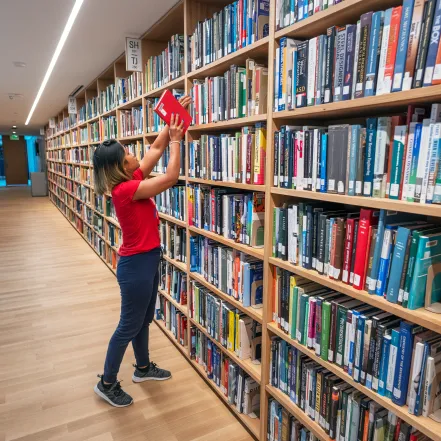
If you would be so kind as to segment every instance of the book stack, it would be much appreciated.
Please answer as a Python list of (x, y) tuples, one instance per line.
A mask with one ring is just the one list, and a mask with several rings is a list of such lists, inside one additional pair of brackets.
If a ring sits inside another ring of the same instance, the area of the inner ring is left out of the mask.
[(438, 264), (441, 255), (438, 247), (441, 231), (438, 226), (420, 219), (416, 216), (382, 210), (378, 211), (367, 209), (351, 212), (336, 210), (301, 203), (297, 205), (288, 205), (274, 210), (275, 230), (272, 255), (307, 269), (314, 269), (320, 274), (353, 286), (356, 290), (366, 290), (369, 294), (382, 296), (391, 302), (412, 310), (424, 307), (426, 292), (430, 294), (432, 303), (441, 300), (433, 278), (438, 274)]
[[(168, 144), (161, 157), (156, 164), (153, 171), (157, 173), (165, 173), (167, 168), (170, 156), (170, 147)], [(179, 173), (182, 177), (185, 173), (185, 142), (183, 139), (180, 144), (180, 168)], [(147, 150), (151, 147), (147, 144), (146, 148)]]
[(259, 364), (261, 355), (261, 324), (257, 323), (250, 317), (236, 308), (212, 293), (202, 285), (192, 280), (190, 283), (190, 317), (204, 328), (212, 338), (218, 342), (226, 349), (234, 353), (242, 360), (250, 359), (255, 364)]
[(163, 247), (164, 254), (172, 259), (185, 263), (187, 259), (186, 256), (186, 243), (187, 233), (185, 228), (177, 225), (170, 222), (160, 221), (160, 227), (159, 227), (161, 243)]
[(185, 211), (186, 200), (185, 193), (185, 186), (175, 186), (170, 188), (156, 196), (155, 195), (155, 200), (158, 211), (165, 214), (169, 215), (179, 220), (184, 221), (186, 220)]
[(273, 185), (278, 187), (319, 192), (383, 198), (423, 203), (441, 203), (441, 173), (439, 147), (441, 136), (441, 104), (432, 104), (430, 113), (424, 108), (409, 107), (406, 115), (368, 118), (365, 124), (342, 124), (325, 127), (297, 126), (283, 126), (275, 134), (275, 164)]
[(190, 37), (189, 46), (189, 70), (193, 71), (211, 63), (227, 55), (252, 44), (265, 37), (269, 34), (269, 0), (264, 0), (259, 2), (254, 0), (238, 0), (226, 6), (220, 11), (214, 14), (213, 17), (197, 23), (194, 32)]
[(133, 107), (129, 110), (121, 110), (120, 115), (120, 120), (121, 136), (123, 137), (141, 135), (143, 134), (143, 112), (142, 105), (138, 107)]
[(262, 308), (263, 302), (263, 261), (199, 235), (190, 237), (190, 271), (201, 274), (206, 281), (221, 291), (242, 303), (244, 307)]
[(73, 148), (68, 151), (67, 157), (68, 161), (76, 163), (80, 163), (80, 156), (79, 149), (77, 148)]
[(230, 133), (218, 135), (201, 135), (200, 139), (189, 142), (189, 176), (216, 181), (243, 183), (259, 185), (264, 185), (265, 173), (266, 143), (266, 123), (258, 123), (254, 126), (245, 126), (235, 133)]
[(149, 57), (145, 66), (145, 75), (146, 91), (148, 92), (163, 86), (169, 82), (178, 78), (184, 74), (184, 36), (177, 34), (171, 37), (166, 49), (156, 56)]
[(124, 143), (124, 145), (130, 153), (136, 157), (138, 161), (141, 161), (144, 156), (144, 145), (143, 140), (138, 140), (131, 143)]
[(100, 99), (100, 113), (105, 113), (115, 108), (116, 104), (116, 91), (115, 84), (109, 84), (105, 89), (105, 90), (100, 91), (99, 97)]
[(208, 337), (195, 327), (190, 327), (191, 339), (191, 357), (203, 368), (207, 375), (215, 384), (226, 397), (229, 404), (235, 407), (238, 413), (242, 413), (249, 416), (254, 419), (260, 417), (260, 388), (259, 384), (217, 347)]
[(117, 102), (119, 106), (138, 97), (142, 95), (142, 72), (134, 72), (126, 78), (116, 78), (116, 86)]
[[(99, 120), (99, 132), (101, 141), (110, 139), (114, 139), (118, 137), (117, 121), (116, 116), (107, 116)], [(95, 141), (95, 137), (93, 136), (90, 138)]]
[(87, 121), (86, 108), (86, 104), (85, 104), (79, 109), (78, 114), (78, 124), (81, 124)]
[(172, 297), (178, 303), (183, 305), (187, 305), (187, 275), (183, 272), (176, 268), (176, 267), (165, 260), (161, 260), (159, 271), (160, 283), (160, 287), (164, 292)]
[(208, 77), (203, 80), (193, 80), (193, 87), (191, 91), (192, 103), (190, 110), (194, 124), (204, 124), (266, 113), (267, 105), (268, 77), (268, 68), (261, 64), (257, 64), (253, 59), (246, 59), (246, 67), (232, 65), (222, 76)]
[(158, 296), (160, 305), (158, 315), (163, 321), (166, 328), (171, 331), (178, 343), (183, 346), (188, 346), (188, 336), (187, 319), (186, 315), (181, 312), (163, 296), (161, 295)]
[(441, 18), (441, 7), (438, 1), (404, 0), (402, 6), (391, 7), (385, 11), (369, 12), (362, 15), (357, 23), (327, 28), (327, 33), (306, 41), (299, 41), (284, 37), (280, 41), (280, 46), (277, 50), (275, 64), (275, 98), (274, 107), (277, 111), (379, 95), (419, 88), (441, 83), (441, 69), (439, 50), (439, 22)]
[(265, 197), (264, 193), (238, 193), (235, 189), (218, 188), (196, 184), (187, 186), (188, 192), (188, 210), (189, 216), (188, 221), (190, 225), (221, 235), (236, 242), (263, 249), (264, 241), (264, 229)]
[(100, 134), (100, 126), (101, 128), (100, 122), (104, 120), (105, 119), (101, 119), (99, 123), (98, 121), (88, 124), (89, 135), (88, 135), (90, 142), (94, 142), (98, 143), (101, 139)]
[(82, 127), (80, 128), (79, 129), (80, 139), (80, 143), (83, 144), (87, 144), (88, 142), (88, 128), (86, 127)]
[(87, 119), (98, 117), (99, 113), (99, 102), (98, 97), (94, 97), (94, 98), (88, 100), (87, 102), (86, 109), (86, 113)]

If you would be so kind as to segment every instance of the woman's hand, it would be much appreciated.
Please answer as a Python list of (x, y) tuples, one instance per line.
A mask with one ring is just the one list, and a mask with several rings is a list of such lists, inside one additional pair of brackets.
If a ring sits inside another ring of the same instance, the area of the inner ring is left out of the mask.
[(177, 114), (172, 114), (171, 117), (169, 132), (170, 140), (172, 141), (176, 141), (180, 142), (183, 138), (184, 137), (184, 133), (183, 126), (184, 128), (184, 123), (183, 119), (179, 124), (179, 115)]
[(178, 101), (185, 109), (187, 109), (191, 102), (191, 97), (187, 95), (183, 95)]

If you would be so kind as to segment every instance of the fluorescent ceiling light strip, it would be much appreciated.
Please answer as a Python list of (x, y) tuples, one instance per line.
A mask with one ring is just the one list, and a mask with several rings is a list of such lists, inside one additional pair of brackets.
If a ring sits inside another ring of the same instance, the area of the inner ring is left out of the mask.
[(41, 97), (46, 86), (57, 61), (65, 43), (84, 0), (76, 0), (67, 22), (59, 41), (50, 63), (44, 78), (41, 85), (25, 123), (25, 125), (28, 125)]

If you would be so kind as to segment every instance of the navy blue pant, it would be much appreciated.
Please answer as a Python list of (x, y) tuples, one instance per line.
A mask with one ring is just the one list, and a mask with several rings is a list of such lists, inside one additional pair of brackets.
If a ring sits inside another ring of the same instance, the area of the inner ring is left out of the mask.
[(150, 363), (148, 346), (149, 334), (149, 326), (153, 319), (159, 280), (158, 268), (161, 254), (160, 247), (148, 252), (129, 256), (120, 256), (117, 268), (117, 278), (121, 293), (121, 312), (119, 324), (110, 340), (104, 367), (104, 382), (111, 383), (116, 381), (120, 366), (128, 344), (132, 342), (137, 366), (146, 366)]

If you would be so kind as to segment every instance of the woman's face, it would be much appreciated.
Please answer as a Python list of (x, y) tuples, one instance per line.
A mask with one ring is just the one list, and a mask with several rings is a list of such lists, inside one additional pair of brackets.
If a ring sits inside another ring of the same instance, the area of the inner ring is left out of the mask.
[(127, 148), (128, 147), (124, 147), (125, 153), (124, 164), (124, 168), (127, 172), (132, 173), (140, 166), (139, 162), (136, 157), (129, 152)]

